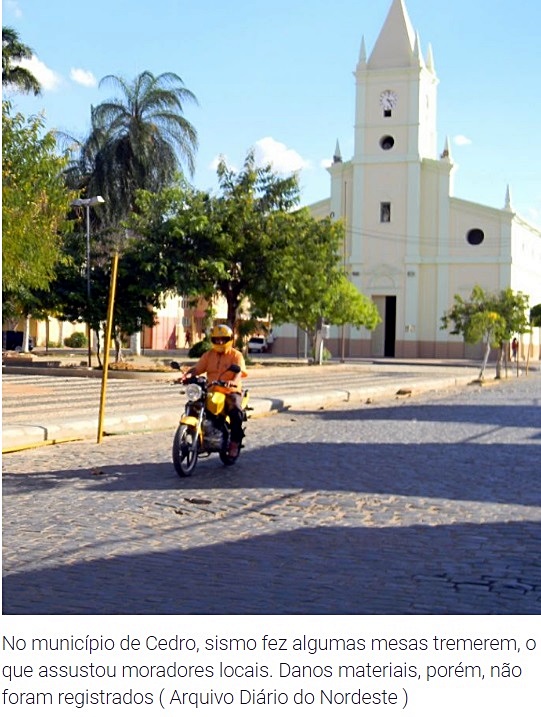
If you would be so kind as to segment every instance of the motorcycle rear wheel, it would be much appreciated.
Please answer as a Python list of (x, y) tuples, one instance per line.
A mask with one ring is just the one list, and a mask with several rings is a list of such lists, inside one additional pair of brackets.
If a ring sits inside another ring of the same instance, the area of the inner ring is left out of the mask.
[(173, 442), (172, 451), (172, 457), (174, 466), (177, 473), (180, 477), (189, 477), (193, 472), (197, 464), (198, 456), (197, 436), (194, 428), (186, 425), (179, 425), (176, 431)]
[[(232, 466), (237, 461), (238, 457), (238, 455), (234, 458), (230, 457), (225, 451), (220, 451), (219, 455), (221, 460), (225, 467), (226, 466)], [(240, 452), (239, 450), (239, 454), (240, 456)]]
[(230, 466), (234, 465), (240, 455), (241, 449), (241, 445), (239, 445), (239, 450), (237, 456), (234, 458), (228, 455), (229, 440), (224, 437), (223, 446), (219, 453), (219, 456), (224, 466)]

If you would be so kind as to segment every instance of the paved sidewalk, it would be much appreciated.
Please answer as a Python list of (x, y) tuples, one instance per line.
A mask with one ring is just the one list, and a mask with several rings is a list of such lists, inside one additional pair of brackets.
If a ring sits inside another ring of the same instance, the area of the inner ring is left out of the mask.
[[(287, 366), (265, 366), (251, 368), (247, 384), (251, 391), (251, 417), (257, 417), (288, 410), (330, 406), (346, 402), (372, 402), (384, 397), (396, 396), (402, 400), (415, 393), (467, 386), (477, 379), (479, 368), (474, 362), (381, 360), (343, 363), (332, 363), (322, 366), (297, 365)], [(62, 394), (85, 373), (85, 369), (62, 371), (33, 367), (22, 369), (12, 368), (4, 379), (4, 398), (2, 442), (4, 452), (28, 448), (47, 443), (97, 437), (99, 399), (90, 412), (79, 408), (84, 389), (78, 397), (62, 401)], [(128, 388), (115, 371), (115, 378), (109, 381), (103, 430), (106, 435), (174, 428), (183, 407), (183, 400), (174, 387), (164, 392), (164, 384), (174, 380), (175, 374), (125, 374), (125, 378), (139, 380), (138, 390), (134, 392), (132, 380)], [(47, 407), (47, 396), (33, 396), (37, 406), (31, 417), (19, 414), (32, 393), (39, 394), (43, 373), (50, 378), (55, 375), (64, 375), (63, 383), (40, 391), (55, 394), (57, 403)], [(120, 391), (119, 384), (129, 391), (133, 406), (115, 405), (108, 396)], [(95, 377), (82, 382), (88, 391), (98, 392), (102, 381)], [(494, 368), (488, 368), (486, 376), (494, 376)]]

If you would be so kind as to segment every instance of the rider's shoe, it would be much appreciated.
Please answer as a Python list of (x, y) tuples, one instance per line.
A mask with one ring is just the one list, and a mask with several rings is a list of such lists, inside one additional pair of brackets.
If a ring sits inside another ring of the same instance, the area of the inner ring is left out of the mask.
[(228, 456), (231, 458), (237, 458), (239, 454), (239, 443), (238, 443), (234, 441), (230, 441), (228, 451)]

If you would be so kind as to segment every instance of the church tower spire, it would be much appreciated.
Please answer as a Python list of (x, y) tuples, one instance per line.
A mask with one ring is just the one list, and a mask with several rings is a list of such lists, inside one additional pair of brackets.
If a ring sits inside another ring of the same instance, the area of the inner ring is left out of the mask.
[(369, 69), (377, 69), (407, 67), (411, 65), (414, 58), (415, 33), (404, 4), (403, 0), (393, 0), (385, 22), (368, 61)]
[(356, 80), (355, 159), (361, 163), (372, 163), (387, 164), (392, 161), (417, 162), (424, 158), (438, 159), (436, 128), (436, 95), (438, 80), (434, 70), (432, 50), (428, 50), (426, 61), (423, 54), (419, 35), (412, 26), (404, 0), (390, 0), (390, 7), (372, 51), (366, 60), (365, 42), (363, 37), (359, 59), (354, 73)]
[(510, 186), (508, 183), (506, 190), (505, 201), (504, 210), (511, 212), (513, 212), (514, 211), (512, 206), (511, 191)]
[(335, 164), (340, 163), (343, 161), (338, 139), (337, 138), (336, 145), (333, 157), (333, 163)]
[(358, 68), (365, 68), (366, 66), (367, 58), (365, 41), (364, 34), (362, 37), (358, 63)]

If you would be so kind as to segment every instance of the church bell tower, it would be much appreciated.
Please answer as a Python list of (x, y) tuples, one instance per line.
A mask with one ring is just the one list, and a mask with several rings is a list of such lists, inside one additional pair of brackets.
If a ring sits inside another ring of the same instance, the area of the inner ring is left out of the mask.
[(423, 158), (436, 158), (436, 90), (438, 81), (434, 71), (432, 51), (429, 47), (425, 61), (421, 52), (419, 35), (414, 32), (403, 0), (394, 0), (373, 50), (368, 59), (363, 38), (358, 63), (355, 71), (356, 85), (355, 142), (354, 161), (370, 164), (382, 164), (407, 161), (418, 162)]
[[(442, 160), (437, 156), (436, 115), (437, 80), (431, 47), (423, 57), (419, 36), (414, 31), (403, 0), (393, 0), (371, 54), (367, 55), (364, 36), (354, 74), (356, 87), (354, 153), (350, 163), (335, 162), (331, 167), (331, 211), (345, 219), (347, 236), (346, 252), (348, 269), (358, 288), (376, 302), (383, 322), (371, 335), (371, 346), (364, 349), (373, 355), (395, 356), (398, 341), (401, 353), (408, 352), (404, 343), (416, 341), (422, 225), (421, 201), (426, 163), (440, 166)], [(450, 174), (448, 161), (443, 171), (449, 181)]]

